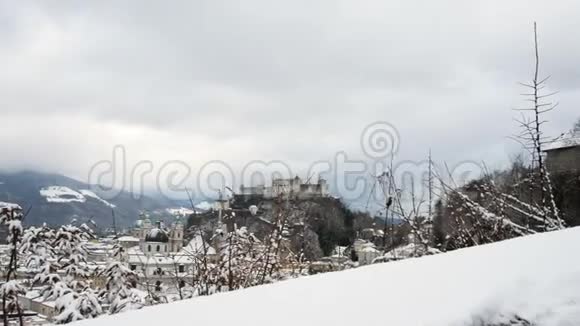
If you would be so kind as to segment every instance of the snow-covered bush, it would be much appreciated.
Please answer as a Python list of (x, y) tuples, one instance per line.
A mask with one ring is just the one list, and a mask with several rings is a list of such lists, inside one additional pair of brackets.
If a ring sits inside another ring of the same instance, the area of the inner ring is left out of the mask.
[(94, 318), (101, 314), (102, 314), (102, 308), (95, 292), (91, 288), (86, 288), (79, 292), (67, 290), (66, 293), (58, 297), (55, 302), (55, 308), (59, 313), (54, 319), (57, 324), (62, 324), (74, 321), (86, 319)]
[(11, 280), (17, 276), (18, 263), (19, 253), (18, 249), (21, 242), (23, 233), (22, 222), (23, 216), (21, 207), (17, 205), (5, 207), (0, 208), (0, 224), (5, 224), (8, 228), (8, 232), (7, 241), (9, 245), (9, 262), (7, 267), (5, 283), (2, 287), (2, 308), (4, 325), (8, 325), (8, 314), (12, 312), (17, 312), (22, 326), (23, 322), (18, 300), (18, 294), (21, 294), (23, 289), (15, 281)]
[(460, 189), (444, 186), (445, 194), (444, 207), (438, 218), (445, 220), (444, 231), (446, 237), (441, 244), (443, 250), (447, 250), (466, 247), (499, 241), (515, 237), (564, 228), (564, 224), (558, 216), (554, 216), (549, 209), (542, 207), (518, 197), (514, 189), (510, 192), (508, 188), (498, 186), (491, 177), (481, 180), (476, 180)]
[(119, 262), (111, 262), (102, 275), (106, 278), (106, 287), (101, 295), (110, 304), (109, 313), (111, 314), (136, 309), (140, 309), (144, 304), (142, 299), (135, 291), (138, 278), (137, 274)]

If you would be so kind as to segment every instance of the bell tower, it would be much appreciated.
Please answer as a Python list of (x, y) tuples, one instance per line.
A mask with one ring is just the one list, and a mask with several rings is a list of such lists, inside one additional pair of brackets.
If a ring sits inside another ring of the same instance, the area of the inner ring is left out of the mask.
[(183, 223), (179, 219), (174, 223), (173, 223), (169, 236), (169, 241), (170, 251), (172, 252), (176, 252), (180, 251), (183, 245), (184, 230)]

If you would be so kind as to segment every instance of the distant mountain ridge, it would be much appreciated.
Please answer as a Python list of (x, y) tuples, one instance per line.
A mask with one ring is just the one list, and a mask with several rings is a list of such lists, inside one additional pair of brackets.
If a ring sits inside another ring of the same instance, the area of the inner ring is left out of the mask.
[(7, 173), (0, 172), (0, 202), (18, 204), (26, 210), (30, 207), (30, 212), (25, 219), (25, 223), (31, 225), (40, 225), (44, 223), (51, 225), (59, 225), (70, 222), (74, 218), (80, 220), (92, 218), (102, 229), (113, 225), (112, 211), (114, 210), (116, 226), (122, 228), (132, 225), (138, 218), (140, 212), (146, 210), (154, 217), (162, 218), (170, 214), (169, 208), (174, 207), (175, 203), (168, 199), (141, 196), (136, 200), (131, 193), (124, 191), (120, 192), (115, 198), (108, 199), (88, 184), (79, 181), (59, 174), (42, 173), (31, 171)]

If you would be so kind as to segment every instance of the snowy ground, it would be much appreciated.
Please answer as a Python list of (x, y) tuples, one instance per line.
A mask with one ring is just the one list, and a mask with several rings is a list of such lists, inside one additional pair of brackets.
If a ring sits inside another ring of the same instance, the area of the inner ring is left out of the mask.
[(194, 324), (271, 326), (324, 325), (375, 325), (410, 326), (427, 325), (432, 326), (531, 325), (523, 322), (515, 323), (517, 319), (524, 318), (536, 325), (580, 325), (580, 260), (576, 251), (580, 246), (580, 228), (536, 235), (489, 245), (437, 255), (369, 266), (341, 272), (312, 276), (244, 290), (177, 302), (83, 322), (88, 325), (129, 325)]

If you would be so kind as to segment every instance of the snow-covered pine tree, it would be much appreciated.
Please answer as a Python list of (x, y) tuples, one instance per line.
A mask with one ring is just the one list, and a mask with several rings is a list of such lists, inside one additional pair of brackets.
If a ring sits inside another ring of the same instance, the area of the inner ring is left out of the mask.
[(93, 231), (86, 224), (82, 224), (80, 227), (69, 225), (62, 226), (57, 230), (53, 247), (57, 254), (59, 263), (61, 264), (60, 268), (64, 269), (66, 276), (76, 276), (85, 277), (90, 274), (86, 258), (87, 253), (84, 245), (86, 241), (94, 238)]
[(106, 287), (100, 295), (110, 304), (109, 313), (113, 314), (129, 310), (138, 309), (143, 307), (144, 303), (140, 296), (135, 291), (138, 280), (137, 274), (119, 262), (111, 262), (102, 275), (106, 278)]
[(32, 226), (25, 229), (23, 234), (22, 243), (20, 247), (20, 252), (23, 257), (24, 262), (22, 266), (27, 275), (32, 275), (32, 284), (37, 283), (52, 273), (56, 273), (57, 267), (53, 265), (56, 261), (55, 252), (52, 246), (55, 238), (55, 234), (54, 230), (44, 225), (41, 227), (36, 227)]
[[(102, 308), (95, 292), (89, 286), (86, 280), (93, 272), (88, 265), (84, 246), (85, 242), (94, 237), (93, 232), (85, 223), (78, 227), (71, 225), (63, 225), (55, 232), (43, 227), (43, 229), (32, 229), (26, 232), (27, 242), (22, 246), (22, 250), (27, 253), (30, 260), (29, 271), (36, 267), (38, 272), (33, 279), (34, 284), (45, 285), (40, 292), (44, 301), (55, 301), (55, 307), (58, 313), (55, 319), (56, 323), (67, 323), (72, 321), (94, 317), (102, 313)], [(64, 275), (57, 274), (56, 270), (64, 270)]]

